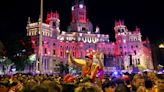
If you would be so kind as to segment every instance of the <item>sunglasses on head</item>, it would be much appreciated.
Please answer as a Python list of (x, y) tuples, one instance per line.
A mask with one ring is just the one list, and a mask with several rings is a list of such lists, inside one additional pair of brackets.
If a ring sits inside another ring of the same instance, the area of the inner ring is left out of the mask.
[(92, 59), (94, 59), (89, 57), (90, 56), (85, 56), (85, 58)]

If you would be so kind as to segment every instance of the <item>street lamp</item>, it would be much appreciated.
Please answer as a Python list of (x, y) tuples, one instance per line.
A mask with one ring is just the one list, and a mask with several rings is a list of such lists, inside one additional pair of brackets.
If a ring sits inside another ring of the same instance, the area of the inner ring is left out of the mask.
[(162, 44), (161, 45), (160, 43), (159, 48), (164, 48), (164, 43)]
[(42, 29), (43, 15), (43, 0), (41, 0), (40, 3), (40, 18), (39, 23), (40, 21), (39, 28), (40, 33), (39, 31), (40, 34), (39, 35), (39, 60), (40, 64), (39, 65), (39, 70), (41, 74), (42, 72)]

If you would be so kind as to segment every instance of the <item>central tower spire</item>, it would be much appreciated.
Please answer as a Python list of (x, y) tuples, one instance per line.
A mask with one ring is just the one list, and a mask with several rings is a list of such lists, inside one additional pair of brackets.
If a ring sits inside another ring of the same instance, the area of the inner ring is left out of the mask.
[(84, 1), (82, 0), (83, 1), (75, 0), (75, 3), (73, 7), (72, 5), (72, 22), (87, 22), (86, 11), (86, 6), (84, 5)]
[(92, 29), (92, 25), (89, 21), (86, 15), (87, 15), (86, 7), (84, 3), (84, 0), (75, 0), (74, 3), (74, 5), (72, 7), (72, 19), (71, 26), (74, 31), (83, 32), (81, 31), (85, 32), (92, 31), (93, 27)]

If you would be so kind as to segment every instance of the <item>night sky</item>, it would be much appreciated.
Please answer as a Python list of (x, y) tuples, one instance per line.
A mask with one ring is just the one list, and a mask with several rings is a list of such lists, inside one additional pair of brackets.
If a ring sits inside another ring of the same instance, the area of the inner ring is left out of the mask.
[[(153, 1), (147, 0), (85, 0), (85, 4), (87, 7), (87, 14), (91, 22), (93, 23), (94, 27), (97, 25), (101, 28), (101, 33), (110, 35), (110, 40), (114, 42), (114, 21), (119, 19), (123, 19), (124, 20), (126, 25), (130, 31), (134, 30), (136, 25), (137, 26), (141, 28), (142, 38), (145, 39), (147, 35), (152, 43), (155, 43), (164, 42), (164, 28), (162, 27), (164, 24), (164, 3), (162, 3), (162, 0), (151, 0)], [(38, 20), (40, 10), (40, 0), (1, 0), (0, 3), (0, 40), (4, 41), (9, 39), (15, 36), (17, 36), (21, 37), (26, 36), (26, 28), (28, 17), (30, 17), (33, 22)], [(71, 20), (71, 8), (73, 1), (74, 0), (44, 0), (44, 21), (46, 16), (47, 12), (54, 11), (58, 11), (60, 15), (61, 25), (61, 30), (66, 30), (67, 26), (70, 24)]]

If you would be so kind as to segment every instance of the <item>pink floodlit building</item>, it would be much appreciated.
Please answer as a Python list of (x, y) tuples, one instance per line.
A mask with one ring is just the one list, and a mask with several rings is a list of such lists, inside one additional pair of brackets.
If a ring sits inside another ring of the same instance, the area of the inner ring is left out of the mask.
[[(100, 34), (100, 30), (98, 26), (97, 28), (96, 26), (95, 31), (92, 24), (89, 20), (86, 15), (87, 15), (86, 6), (85, 6), (83, 1), (79, 1), (81, 2), (75, 2), (71, 9), (72, 9), (72, 20), (69, 27), (68, 27), (67, 31), (61, 31), (60, 28), (60, 23), (59, 14), (56, 12), (51, 12), (47, 14), (46, 22), (42, 24), (42, 33), (43, 35), (42, 40), (43, 46), (42, 44), (43, 61), (42, 63), (44, 72), (56, 71), (55, 70), (56, 64), (61, 63), (59, 62), (67, 63), (67, 53), (65, 53), (69, 50), (72, 50), (74, 58), (85, 58), (86, 53), (87, 53), (94, 50), (103, 51), (105, 55), (104, 64), (107, 67), (116, 67), (119, 69), (128, 69), (130, 65), (131, 66), (133, 65), (135, 66), (140, 64), (145, 67), (151, 69), (153, 69), (152, 58), (151, 47), (150, 49), (148, 38), (146, 41), (142, 41), (141, 37), (142, 37), (140, 30), (140, 28), (136, 27), (137, 28), (133, 31), (129, 31), (124, 23), (124, 21), (120, 20), (119, 21), (115, 21), (115, 25), (114, 27), (116, 42), (110, 42), (108, 34)], [(40, 21), (32, 23), (29, 18), (27, 26), (27, 36), (31, 36), (32, 45), (33, 50), (34, 48), (34, 52), (38, 57), (39, 47), (39, 27)], [(37, 70), (39, 65), (38, 66), (39, 62), (35, 62), (33, 65), (33, 70)]]

